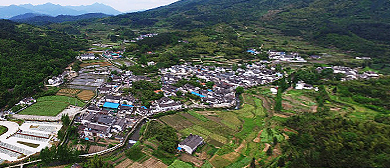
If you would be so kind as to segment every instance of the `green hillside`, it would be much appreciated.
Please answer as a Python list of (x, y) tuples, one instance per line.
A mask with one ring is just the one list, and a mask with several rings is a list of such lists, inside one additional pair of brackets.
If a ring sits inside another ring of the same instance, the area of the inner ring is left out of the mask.
[(388, 46), (390, 34), (386, 32), (390, 27), (390, 1), (386, 0), (342, 0), (338, 1), (326, 0), (283, 0), (279, 1), (273, 0), (228, 0), (224, 1), (214, 0), (182, 0), (170, 5), (142, 12), (125, 14), (109, 18), (101, 21), (110, 24), (128, 26), (135, 28), (155, 27), (156, 28), (166, 28), (184, 30), (193, 30), (199, 28), (206, 28), (218, 24), (227, 24), (235, 28), (240, 27), (253, 27), (276, 31), (281, 33), (281, 35), (288, 36), (300, 37), (311, 43), (328, 48), (337, 48), (347, 52), (354, 56), (367, 56), (375, 58), (371, 65), (373, 68), (382, 70), (383, 72), (390, 73), (390, 68), (387, 64), (390, 62)]
[(0, 20), (0, 89), (0, 108), (13, 103), (24, 97), (40, 91), (43, 85), (43, 80), (49, 76), (54, 76), (59, 75), (66, 66), (73, 61), (76, 55), (74, 51), (80, 49), (80, 46), (85, 45), (84, 42), (78, 40), (68, 35), (54, 31), (22, 24), (18, 24), (7, 20)]

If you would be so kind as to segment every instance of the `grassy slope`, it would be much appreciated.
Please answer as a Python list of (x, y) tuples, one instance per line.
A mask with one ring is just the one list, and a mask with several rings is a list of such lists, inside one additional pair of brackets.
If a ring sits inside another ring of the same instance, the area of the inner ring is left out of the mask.
[(81, 101), (76, 98), (74, 98), (63, 96), (45, 96), (47, 97), (42, 97), (37, 99), (37, 103), (34, 104), (28, 108), (18, 114), (27, 115), (50, 116), (55, 116), (57, 115), (64, 110), (67, 106), (72, 105), (76, 105), (82, 107), (85, 103)]
[(0, 136), (8, 131), (7, 127), (1, 126), (0, 127)]

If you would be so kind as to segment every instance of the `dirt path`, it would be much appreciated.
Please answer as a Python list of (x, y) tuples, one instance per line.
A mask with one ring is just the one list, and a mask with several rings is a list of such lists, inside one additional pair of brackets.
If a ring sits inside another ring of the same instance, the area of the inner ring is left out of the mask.
[(235, 149), (235, 152), (240, 153), (245, 146), (246, 145), (246, 141), (244, 139), (243, 141), (238, 148)]
[(312, 106), (311, 108), (314, 114), (315, 113), (317, 112), (318, 106)]
[(271, 145), (267, 143), (265, 143), (265, 148), (263, 150), (263, 152), (269, 151), (267, 150), (269, 149)]
[(252, 141), (256, 143), (262, 142), (261, 141), (261, 135), (263, 131), (262, 129), (258, 134), (257, 137)]
[(262, 101), (263, 107), (269, 111), (273, 112), (272, 111), (271, 104), (269, 103), (265, 97), (257, 95), (254, 95), (255, 97), (261, 99)]
[(287, 139), (288, 141), (289, 137), (287, 134), (283, 133), (282, 134), (285, 138), (286, 141)]
[(196, 167), (199, 167), (203, 165), (203, 162), (195, 157), (188, 154), (183, 154), (178, 158), (181, 160), (185, 162), (189, 162), (193, 163)]
[(283, 118), (288, 118), (289, 116), (282, 114), (274, 113), (274, 116), (277, 116)]
[(284, 128), (283, 131), (288, 132), (292, 132), (298, 134), (298, 132), (294, 130), (286, 128)]

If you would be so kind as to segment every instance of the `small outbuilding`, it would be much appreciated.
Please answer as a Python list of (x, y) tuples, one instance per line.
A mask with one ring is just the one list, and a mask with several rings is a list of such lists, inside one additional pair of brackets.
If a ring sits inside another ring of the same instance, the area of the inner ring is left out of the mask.
[(204, 139), (200, 136), (198, 135), (194, 135), (190, 134), (188, 137), (181, 142), (179, 144), (177, 149), (180, 151), (184, 151), (183, 150), (188, 153), (191, 154), (201, 145), (204, 143)]

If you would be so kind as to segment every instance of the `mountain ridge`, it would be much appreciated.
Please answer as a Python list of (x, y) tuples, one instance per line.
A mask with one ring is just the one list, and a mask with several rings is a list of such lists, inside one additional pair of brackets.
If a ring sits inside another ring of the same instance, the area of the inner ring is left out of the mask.
[(0, 7), (0, 18), (4, 19), (8, 19), (16, 16), (21, 15), (28, 13), (34, 13), (43, 15), (47, 15), (55, 17), (61, 15), (70, 15), (75, 16), (90, 13), (103, 13), (109, 15), (117, 15), (123, 13), (119, 11), (107, 5), (106, 5), (99, 3), (95, 3), (90, 5), (74, 6), (62, 6), (57, 4), (49, 3), (44, 3), (46, 4), (37, 5), (27, 4), (17, 5), (13, 5)]
[(59, 15), (55, 17), (47, 15), (37, 14), (31, 13), (27, 13), (25, 14), (16, 16), (9, 19), (15, 22), (24, 23), (35, 25), (46, 25), (54, 23), (60, 23), (72, 21), (76, 21), (88, 19), (92, 19), (103, 18), (108, 17), (113, 15), (109, 15), (102, 13), (88, 13), (80, 15), (73, 16), (71, 15)]

